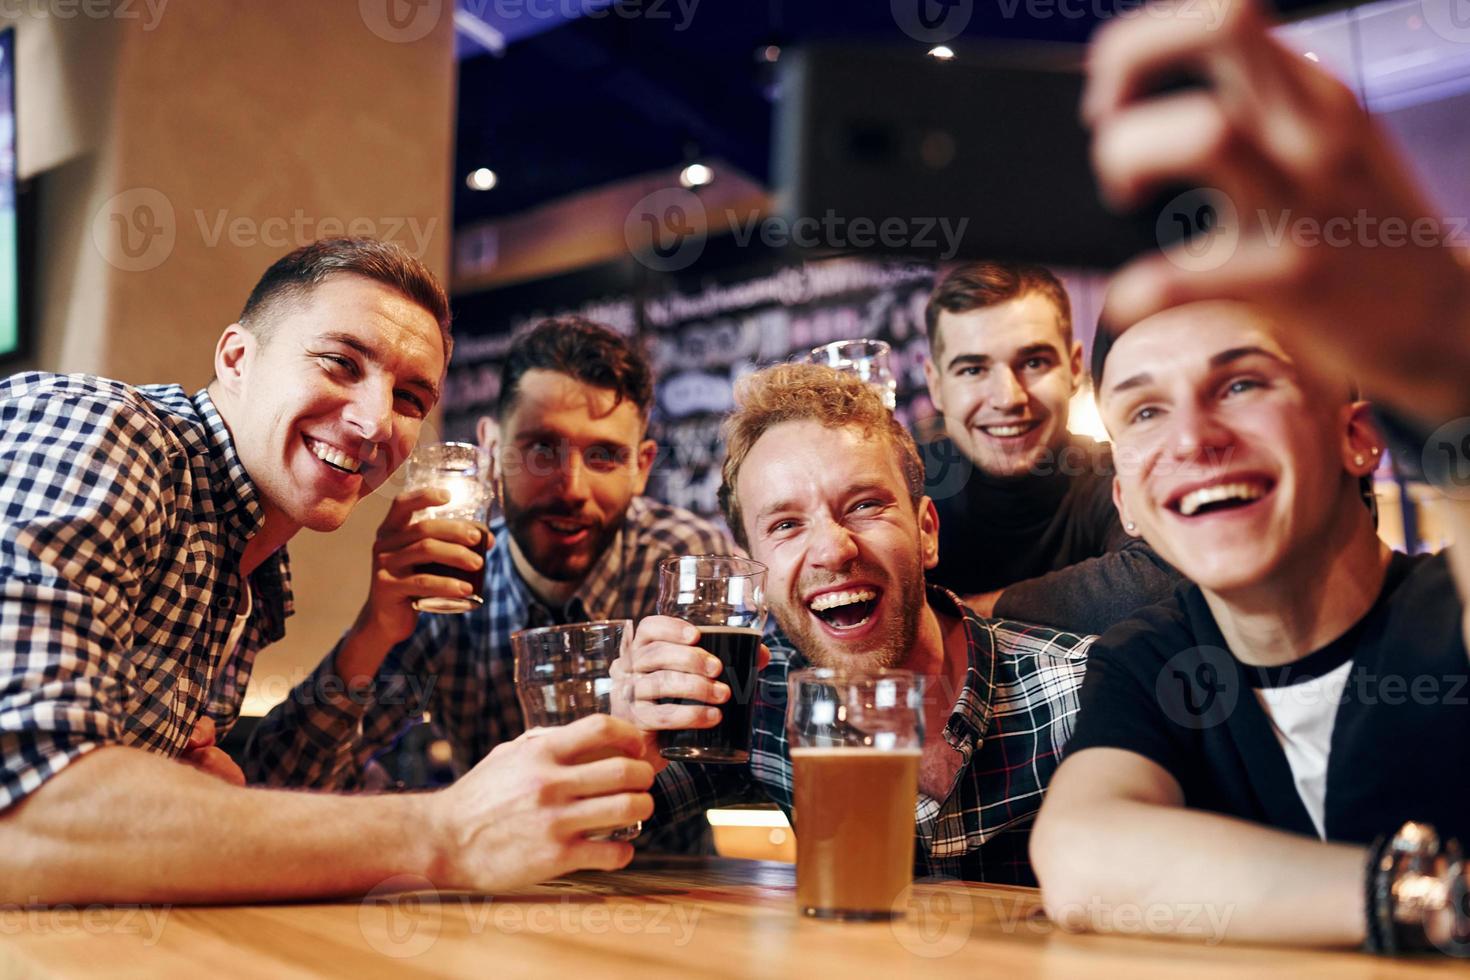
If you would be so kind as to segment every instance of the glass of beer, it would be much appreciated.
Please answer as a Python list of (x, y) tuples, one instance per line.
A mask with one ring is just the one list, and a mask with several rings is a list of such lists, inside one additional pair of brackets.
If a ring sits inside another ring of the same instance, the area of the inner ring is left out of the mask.
[[(548, 728), (565, 725), (594, 714), (609, 714), (612, 685), (610, 667), (634, 635), (631, 620), (607, 620), (523, 630), (511, 634), (516, 692), (529, 734), (535, 735)], [(641, 821), (631, 825), (588, 833), (587, 839), (601, 841), (631, 841), (642, 832)], [(579, 763), (592, 762), (618, 754), (610, 749), (577, 759)]]
[[(704, 555), (665, 558), (660, 564), (657, 614), (685, 620), (700, 630), (698, 645), (716, 657), (724, 667), (716, 679), (730, 687), (731, 698), (719, 706), (722, 721), (713, 728), (661, 732), (660, 750), (663, 757), (674, 760), (723, 763), (745, 763), (749, 757), (751, 715), (757, 680), (757, 659), (766, 617), (765, 566), (752, 560), (731, 556)], [(667, 699), (665, 703), (699, 705), (698, 701)]]
[(855, 672), (819, 668), (794, 671), (788, 678), (787, 730), (794, 773), (794, 825), (797, 847), (797, 903), (804, 914), (820, 918), (850, 920), (880, 920), (903, 916), (913, 872), (918, 771), (923, 741), (922, 678), (902, 669)]
[(888, 343), (875, 339), (840, 340), (812, 349), (808, 358), (813, 363), (822, 364), (853, 375), (877, 389), (884, 403), (891, 411), (895, 410), (897, 383), (891, 367), (891, 349)]
[[(479, 545), (473, 548), (483, 555), (488, 549), (489, 534), (488, 527), (493, 491), (488, 455), (474, 444), (447, 442), (419, 447), (406, 462), (406, 490), (410, 491), (432, 487), (446, 491), (451, 498), (444, 504), (422, 508), (414, 514), (413, 523), (429, 519), (451, 519), (468, 521), (476, 525), (480, 532)], [(416, 610), (434, 613), (459, 613), (468, 611), (482, 604), (485, 567), (471, 571), (436, 563), (428, 563), (417, 567), (419, 573), (458, 579), (471, 585), (475, 591), (466, 596), (420, 598), (413, 603)]]

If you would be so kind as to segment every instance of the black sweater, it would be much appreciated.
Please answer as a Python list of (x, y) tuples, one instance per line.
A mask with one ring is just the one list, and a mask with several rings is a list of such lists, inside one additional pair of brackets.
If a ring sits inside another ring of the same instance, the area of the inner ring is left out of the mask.
[(939, 564), (929, 575), (930, 580), (965, 595), (1004, 589), (994, 613), (997, 617), (1036, 623), (1080, 633), (1101, 633), (1139, 608), (1166, 599), (1181, 582), (1179, 575), (1141, 540), (1125, 533), (1110, 497), (1114, 470), (1109, 446), (1076, 435), (1068, 445), (1037, 465), (1035, 474), (1002, 480), (981, 473), (947, 438), (920, 447), (926, 466), (926, 491), (935, 501), (940, 520)]

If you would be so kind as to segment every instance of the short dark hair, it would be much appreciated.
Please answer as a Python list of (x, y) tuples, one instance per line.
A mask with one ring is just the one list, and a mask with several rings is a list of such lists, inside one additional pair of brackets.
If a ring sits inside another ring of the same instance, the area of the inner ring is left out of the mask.
[(1056, 310), (1064, 342), (1069, 348), (1073, 337), (1070, 300), (1063, 284), (1049, 269), (1035, 265), (988, 260), (956, 266), (937, 283), (925, 306), (925, 322), (931, 357), (937, 360), (941, 350), (938, 327), (941, 312), (962, 313), (1003, 303), (1033, 293), (1039, 294), (1050, 300)]
[(451, 318), (448, 298), (440, 282), (423, 263), (401, 247), (391, 242), (361, 237), (338, 237), (318, 240), (295, 250), (279, 259), (266, 270), (249, 295), (237, 321), (263, 341), (269, 337), (272, 325), (271, 314), (282, 304), (303, 300), (318, 286), (335, 275), (350, 274), (370, 279), (388, 287), (421, 307), (433, 316), (441, 332), (446, 364), (452, 351)]
[(620, 401), (627, 400), (633, 403), (644, 420), (648, 418), (653, 396), (652, 373), (647, 360), (634, 343), (609, 327), (576, 315), (567, 315), (542, 320), (514, 338), (503, 366), (496, 414), (503, 420), (513, 406), (522, 376), (530, 370), (555, 371), (592, 386), (612, 390)]

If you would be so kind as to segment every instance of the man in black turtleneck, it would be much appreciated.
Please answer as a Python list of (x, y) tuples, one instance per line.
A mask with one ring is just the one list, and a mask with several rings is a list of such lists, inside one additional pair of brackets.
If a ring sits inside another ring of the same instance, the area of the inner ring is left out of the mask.
[(1177, 573), (1122, 525), (1112, 501), (1113, 463), (1109, 446), (1068, 432), (1068, 405), (1083, 379), (1082, 348), (1073, 338), (1068, 294), (1055, 275), (1040, 267), (981, 261), (954, 269), (937, 285), (925, 311), (931, 355), (925, 370), (932, 401), (944, 418), (948, 437), (923, 446), (929, 486), (939, 512), (940, 562), (928, 578), (958, 593), (981, 614), (1040, 623), (1080, 633), (1101, 633), (1137, 608), (1165, 599), (1179, 582)]

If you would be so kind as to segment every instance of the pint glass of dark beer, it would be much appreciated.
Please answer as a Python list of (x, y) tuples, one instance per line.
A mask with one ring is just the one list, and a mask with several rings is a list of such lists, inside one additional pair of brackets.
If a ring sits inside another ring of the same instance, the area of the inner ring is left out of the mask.
[[(522, 630), (511, 634), (516, 692), (529, 734), (570, 723), (595, 713), (609, 714), (612, 686), (610, 667), (633, 637), (633, 623), (629, 620), (607, 620)], [(589, 840), (631, 841), (642, 833), (641, 821), (630, 825), (587, 833)], [(581, 764), (615, 756), (617, 750), (595, 751), (574, 761)]]
[(869, 920), (901, 917), (906, 910), (913, 869), (918, 771), (923, 741), (922, 677), (901, 669), (851, 672), (819, 668), (793, 671), (788, 680), (787, 727), (794, 782), (793, 816), (797, 845), (797, 903), (803, 914), (820, 918)]
[[(463, 520), (475, 524), (480, 533), (478, 550), (483, 554), (488, 548), (489, 537), (488, 526), (493, 493), (488, 456), (475, 444), (449, 442), (422, 446), (406, 461), (407, 491), (433, 487), (446, 491), (451, 499), (445, 504), (422, 508), (414, 514), (413, 523), (430, 519), (448, 519)], [(419, 573), (455, 578), (470, 584), (475, 590), (468, 596), (418, 598), (413, 605), (416, 610), (437, 613), (457, 613), (469, 611), (482, 603), (483, 582), (485, 567), (470, 571), (438, 563), (429, 563), (417, 567)]]
[[(704, 555), (667, 558), (661, 561), (657, 613), (687, 621), (700, 630), (699, 645), (720, 660), (724, 668), (716, 679), (730, 687), (731, 699), (718, 706), (723, 717), (715, 728), (661, 732), (661, 754), (668, 759), (699, 762), (740, 763), (748, 761), (752, 708), (757, 680), (757, 657), (766, 618), (765, 565), (741, 557)], [(700, 704), (670, 698), (669, 703)]]

